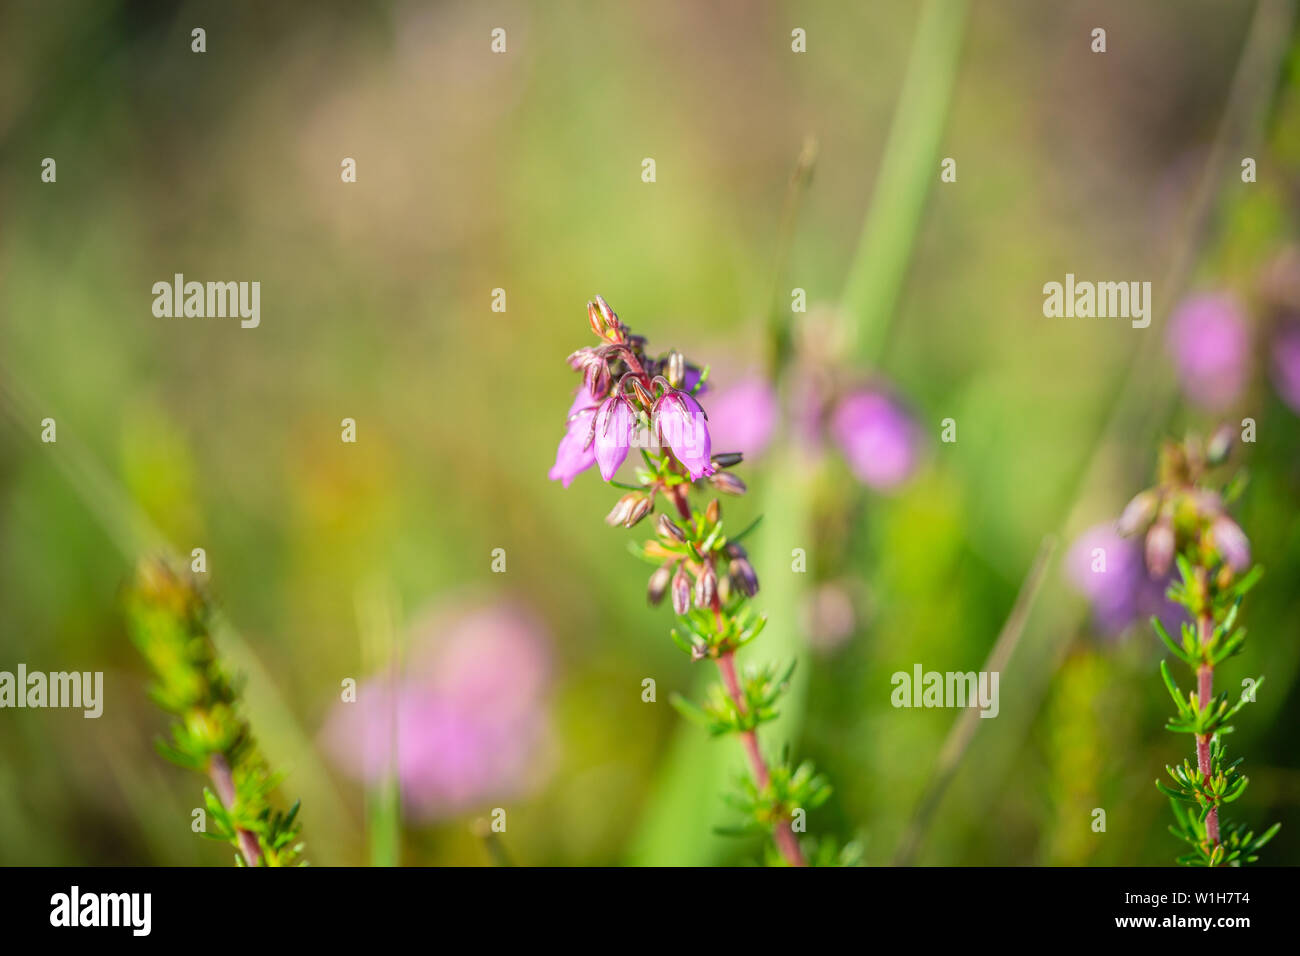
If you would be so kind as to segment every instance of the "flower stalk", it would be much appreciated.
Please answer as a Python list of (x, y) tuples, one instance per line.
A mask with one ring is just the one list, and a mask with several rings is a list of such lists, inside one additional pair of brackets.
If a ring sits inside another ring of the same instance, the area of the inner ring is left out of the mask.
[(1167, 591), (1168, 598), (1187, 612), (1178, 642), (1171, 637), (1157, 616), (1150, 622), (1163, 643), (1193, 674), (1195, 691), (1184, 695), (1162, 659), (1160, 672), (1177, 712), (1165, 725), (1169, 731), (1193, 736), (1194, 760), (1166, 768), (1171, 784), (1158, 780), (1155, 784), (1170, 800), (1175, 822), (1170, 831), (1192, 849), (1176, 860), (1181, 864), (1214, 867), (1252, 862), (1281, 827), (1277, 823), (1257, 837), (1251, 829), (1221, 819), (1224, 806), (1242, 797), (1249, 779), (1238, 770), (1243, 758), (1228, 762), (1222, 736), (1233, 729), (1229, 721), (1252, 701), (1261, 676), (1234, 702), (1228, 693), (1213, 694), (1215, 669), (1242, 650), (1246, 632), (1236, 626), (1242, 600), (1258, 581), (1263, 571), (1252, 563), (1249, 541), (1226, 509), (1243, 489), (1241, 481), (1215, 482), (1214, 471), (1226, 461), (1232, 446), (1232, 431), (1220, 429), (1206, 445), (1194, 436), (1181, 443), (1167, 443), (1161, 452), (1158, 484), (1134, 497), (1119, 519), (1119, 531), (1128, 535), (1144, 534), (1146, 564), (1153, 577), (1165, 577), (1176, 564), (1178, 575)]
[[(634, 527), (662, 504), (652, 538), (631, 550), (654, 567), (647, 584), (647, 598), (653, 606), (668, 596), (678, 621), (669, 636), (694, 661), (713, 660), (721, 677), (701, 706), (674, 695), (673, 706), (713, 734), (738, 736), (749, 770), (728, 803), (744, 817), (742, 824), (718, 831), (735, 835), (764, 834), (770, 838), (768, 862), (792, 866), (845, 862), (850, 855), (825, 842), (799, 840), (806, 812), (824, 803), (832, 790), (809, 762), (793, 767), (786, 756), (774, 761), (764, 755), (756, 729), (777, 716), (776, 704), (787, 685), (792, 668), (740, 668), (735, 654), (761, 633), (767, 618), (756, 614), (749, 603), (758, 591), (759, 581), (741, 541), (757, 522), (732, 536), (719, 498), (692, 499), (708, 489), (728, 495), (743, 495), (746, 484), (728, 470), (741, 463), (741, 454), (712, 452), (707, 415), (698, 398), (707, 392), (708, 371), (690, 363), (677, 351), (654, 357), (646, 351), (646, 339), (632, 334), (600, 296), (587, 305), (591, 328), (603, 343), (571, 354), (570, 365), (583, 376), (550, 477), (567, 485), (580, 473), (596, 464), (604, 480), (626, 491), (605, 519), (612, 526)], [(633, 484), (613, 479), (634, 446), (642, 459)]]

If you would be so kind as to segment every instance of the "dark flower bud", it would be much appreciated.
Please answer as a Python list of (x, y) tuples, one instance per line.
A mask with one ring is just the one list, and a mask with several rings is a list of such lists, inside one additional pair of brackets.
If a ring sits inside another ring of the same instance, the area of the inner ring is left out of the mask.
[(1220, 515), (1213, 522), (1210, 529), (1215, 549), (1226, 564), (1235, 572), (1239, 574), (1248, 569), (1251, 563), (1251, 551), (1249, 541), (1240, 527), (1226, 515)]
[(654, 571), (650, 576), (647, 587), (647, 600), (652, 605), (658, 605), (663, 600), (672, 578), (672, 565), (664, 565)]
[(657, 526), (658, 533), (663, 537), (674, 540), (680, 543), (686, 543), (687, 537), (682, 528), (675, 523), (667, 514), (661, 514), (658, 521)]
[(1172, 523), (1168, 517), (1162, 517), (1152, 525), (1147, 534), (1145, 542), (1145, 559), (1150, 576), (1160, 578), (1168, 574), (1173, 562), (1175, 546), (1175, 533)]
[(702, 573), (697, 577), (694, 592), (694, 599), (697, 607), (704, 608), (711, 607), (717, 594), (718, 582), (716, 573), (712, 565), (706, 565)]
[[(729, 495), (738, 496), (745, 494), (747, 490), (747, 486), (743, 480), (728, 472), (717, 472), (707, 479), (718, 491)], [(717, 458), (713, 462), (717, 466)]]
[(1130, 536), (1143, 532), (1155, 518), (1160, 502), (1160, 494), (1154, 490), (1146, 490), (1135, 496), (1124, 509), (1117, 523), (1117, 531), (1124, 536)]
[(637, 492), (630, 492), (620, 498), (605, 519), (605, 523), (611, 527), (626, 524), (630, 515), (638, 500), (644, 496)]
[(611, 376), (607, 364), (603, 358), (596, 358), (588, 363), (584, 370), (584, 384), (591, 394), (598, 397), (603, 396), (608, 392), (611, 380)]
[(716, 468), (728, 468), (740, 464), (743, 460), (743, 453), (739, 452), (729, 452), (727, 453), (721, 453), (713, 456), (712, 462)]
[(1209, 465), (1218, 465), (1226, 461), (1232, 449), (1236, 430), (1230, 425), (1225, 424), (1215, 431), (1208, 442), (1206, 449), (1206, 458)]
[(638, 379), (630, 376), (627, 380), (631, 381), (635, 393), (642, 409), (651, 409), (654, 404), (653, 396), (646, 389)]
[(753, 567), (745, 557), (733, 557), (730, 563), (729, 571), (730, 577), (736, 588), (748, 597), (752, 597), (759, 591), (759, 582)]
[(706, 507), (705, 516), (706, 520), (709, 525), (713, 525), (717, 524), (721, 516), (721, 509), (719, 499), (712, 499)]
[(648, 515), (653, 509), (653, 502), (649, 495), (643, 495), (632, 507), (623, 524), (627, 527), (633, 527)]
[(669, 355), (665, 367), (665, 376), (674, 389), (682, 388), (685, 375), (685, 362), (681, 353), (674, 351)]
[(680, 615), (685, 615), (690, 608), (691, 594), (691, 586), (687, 574), (679, 565), (671, 580), (671, 594), (674, 611)]

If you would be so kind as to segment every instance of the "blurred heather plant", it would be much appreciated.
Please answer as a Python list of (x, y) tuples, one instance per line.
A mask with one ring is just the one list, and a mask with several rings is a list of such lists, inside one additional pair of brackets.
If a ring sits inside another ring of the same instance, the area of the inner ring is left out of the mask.
[(1232, 446), (1233, 430), (1224, 426), (1205, 445), (1194, 436), (1181, 443), (1167, 442), (1160, 454), (1157, 485), (1140, 493), (1127, 505), (1119, 520), (1119, 530), (1126, 535), (1144, 535), (1146, 565), (1151, 576), (1163, 577), (1176, 565), (1179, 577), (1168, 588), (1169, 599), (1185, 608), (1189, 618), (1176, 642), (1156, 616), (1151, 624), (1170, 651), (1194, 672), (1197, 688), (1185, 696), (1162, 659), (1161, 674), (1178, 713), (1165, 724), (1170, 731), (1194, 736), (1195, 757), (1167, 770), (1172, 783), (1157, 781), (1158, 788), (1170, 798), (1175, 822), (1170, 831), (1192, 849), (1176, 861), (1186, 865), (1219, 866), (1255, 862), (1259, 850), (1279, 831), (1279, 822), (1257, 837), (1251, 829), (1220, 819), (1222, 806), (1240, 798), (1249, 780), (1239, 769), (1242, 757), (1229, 762), (1222, 737), (1233, 729), (1229, 722), (1251, 700), (1262, 676), (1234, 702), (1228, 692), (1213, 694), (1214, 669), (1242, 650), (1246, 632), (1236, 626), (1241, 601), (1258, 580), (1263, 570), (1252, 564), (1250, 542), (1226, 509), (1244, 487), (1235, 477), (1223, 485), (1212, 480), (1212, 472), (1225, 462)]
[[(727, 802), (745, 818), (741, 824), (722, 831), (736, 835), (764, 833), (772, 838), (765, 859), (773, 865), (830, 865), (850, 862), (854, 849), (840, 850), (828, 841), (800, 841), (795, 832), (805, 813), (824, 803), (831, 788), (808, 762), (792, 765), (787, 752), (770, 764), (760, 748), (756, 728), (778, 716), (777, 704), (793, 668), (737, 668), (735, 654), (760, 634), (767, 620), (748, 605), (759, 589), (758, 579), (741, 541), (758, 522), (733, 535), (726, 534), (719, 498), (695, 507), (690, 497), (705, 483), (726, 494), (743, 495), (747, 486), (728, 469), (740, 463), (740, 453), (713, 454), (706, 414), (697, 397), (706, 391), (708, 371), (688, 363), (678, 351), (650, 358), (644, 338), (631, 333), (601, 296), (588, 304), (588, 321), (602, 344), (573, 352), (568, 362), (584, 375), (549, 477), (568, 485), (575, 475), (596, 463), (604, 480), (626, 491), (605, 519), (610, 526), (633, 527), (653, 512), (658, 501), (667, 502), (673, 512), (658, 515), (656, 537), (631, 550), (655, 567), (648, 581), (648, 601), (657, 605), (668, 595), (679, 620), (670, 637), (693, 661), (712, 660), (722, 676), (701, 706), (674, 695), (673, 703), (682, 714), (716, 735), (733, 734), (740, 739), (751, 771)], [(613, 480), (634, 446), (643, 460), (633, 485)]]
[(178, 719), (172, 724), (170, 740), (160, 738), (156, 745), (162, 755), (178, 765), (208, 775), (215, 790), (203, 788), (209, 827), (203, 836), (230, 843), (236, 850), (236, 863), (241, 866), (273, 866), (302, 865), (297, 802), (287, 811), (274, 810), (269, 797), (278, 783), (255, 744), (249, 726), (239, 712), (239, 688), (218, 659), (209, 631), (210, 604), (194, 583), (175, 572), (164, 560), (154, 559), (141, 562), (125, 598), (127, 622), (131, 638), (154, 672), (151, 699)]

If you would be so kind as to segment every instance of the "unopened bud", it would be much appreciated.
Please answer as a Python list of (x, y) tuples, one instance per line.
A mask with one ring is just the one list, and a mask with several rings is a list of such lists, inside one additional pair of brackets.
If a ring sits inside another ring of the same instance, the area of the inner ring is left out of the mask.
[(1207, 462), (1211, 465), (1218, 465), (1226, 461), (1232, 449), (1236, 430), (1231, 425), (1224, 425), (1214, 432), (1209, 441), (1206, 448), (1206, 454)]
[(680, 615), (685, 615), (690, 608), (691, 586), (688, 577), (683, 568), (679, 565), (671, 580), (671, 594), (674, 611)]
[(636, 394), (638, 401), (643, 409), (649, 409), (653, 407), (654, 403), (654, 399), (638, 378), (629, 378), (633, 385), (633, 389)]
[(664, 597), (672, 578), (672, 569), (670, 565), (664, 565), (654, 571), (650, 576), (647, 587), (647, 600), (652, 605), (658, 605)]
[(706, 565), (702, 573), (697, 577), (694, 592), (695, 606), (702, 608), (711, 607), (717, 594), (718, 581), (716, 573), (712, 565)]
[(743, 453), (739, 452), (729, 452), (715, 455), (712, 458), (712, 464), (718, 468), (728, 468), (740, 464), (743, 460)]
[(679, 389), (683, 386), (685, 371), (685, 361), (681, 353), (674, 351), (668, 357), (665, 370), (666, 377), (673, 388)]
[(604, 338), (606, 327), (602, 316), (595, 302), (593, 301), (588, 303), (588, 312), (589, 322), (593, 332), (599, 337)]
[(636, 504), (638, 499), (644, 497), (640, 493), (631, 492), (621, 497), (605, 518), (605, 523), (612, 527), (625, 524), (628, 518)]
[(1145, 541), (1145, 559), (1149, 574), (1155, 578), (1162, 578), (1168, 573), (1172, 565), (1175, 547), (1175, 534), (1170, 518), (1162, 517), (1151, 526)]
[(1117, 531), (1124, 536), (1132, 536), (1145, 530), (1155, 518), (1160, 502), (1160, 494), (1153, 490), (1146, 490), (1135, 496), (1125, 507), (1117, 523)]
[(706, 520), (709, 525), (713, 525), (717, 524), (721, 517), (721, 507), (718, 499), (712, 499), (706, 507), (705, 516)]
[[(747, 486), (743, 480), (728, 472), (718, 471), (709, 477), (709, 482), (720, 492), (739, 497), (747, 492)], [(714, 464), (718, 465), (715, 459)]]
[(685, 532), (666, 514), (661, 514), (657, 524), (657, 530), (661, 536), (674, 540), (680, 543), (685, 543), (687, 539)]
[(753, 567), (745, 557), (735, 557), (730, 561), (729, 574), (737, 589), (747, 596), (752, 598), (759, 590), (759, 582)]
[(598, 398), (604, 396), (609, 389), (611, 377), (607, 364), (603, 359), (597, 358), (589, 362), (584, 371), (584, 383), (590, 394)]
[(634, 526), (647, 516), (653, 509), (653, 502), (649, 495), (643, 495), (635, 502), (625, 520), (624, 525), (629, 528)]
[(616, 314), (601, 295), (595, 295), (595, 304), (605, 324), (609, 330), (614, 331), (621, 329), (621, 323)]

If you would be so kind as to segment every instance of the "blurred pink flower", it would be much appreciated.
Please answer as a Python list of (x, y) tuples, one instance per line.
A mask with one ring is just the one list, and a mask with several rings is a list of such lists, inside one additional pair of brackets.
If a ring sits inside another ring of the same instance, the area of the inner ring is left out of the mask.
[(1191, 402), (1211, 410), (1221, 410), (1230, 405), (1240, 393), (1247, 379), (1250, 347), (1247, 324), (1239, 305), (1231, 296), (1220, 294), (1201, 294), (1182, 302), (1171, 318), (1168, 331), (1168, 344), (1185, 394)]
[(417, 629), (408, 666), (401, 678), (372, 677), (358, 685), (356, 703), (336, 703), (321, 733), (325, 750), (345, 773), (372, 786), (381, 780), (391, 763), (395, 767), (405, 814), (420, 820), (456, 815), (490, 800), (520, 793), (536, 775), (538, 752), (548, 733), (544, 699), (550, 658), (543, 629), (531, 614), (516, 605), (504, 604), (470, 609), (450, 617), (444, 615)]
[(1289, 322), (1280, 327), (1274, 338), (1272, 346), (1272, 369), (1275, 386), (1281, 397), (1292, 410), (1300, 415), (1300, 322)]
[(1164, 597), (1170, 579), (1154, 580), (1146, 572), (1141, 539), (1121, 537), (1110, 522), (1088, 528), (1074, 542), (1065, 558), (1065, 570), (1071, 586), (1089, 600), (1095, 626), (1108, 636), (1118, 635), (1136, 621), (1155, 614), (1172, 634), (1176, 634), (1178, 625), (1185, 617), (1181, 608)]
[(883, 392), (875, 390), (860, 390), (845, 397), (834, 410), (830, 424), (831, 435), (840, 446), (853, 473), (866, 485), (882, 491), (895, 488), (909, 478), (917, 464), (920, 436), (911, 415), (894, 399)]
[(779, 412), (777, 398), (771, 386), (761, 378), (751, 377), (716, 392), (708, 404), (709, 423), (713, 447), (720, 452), (742, 452), (749, 461), (759, 457), (767, 446), (772, 436)]

